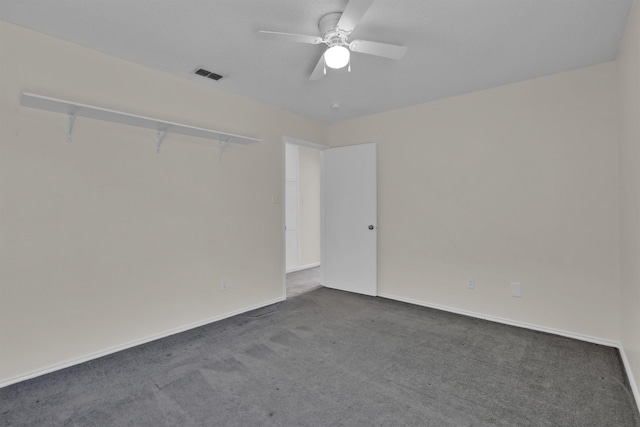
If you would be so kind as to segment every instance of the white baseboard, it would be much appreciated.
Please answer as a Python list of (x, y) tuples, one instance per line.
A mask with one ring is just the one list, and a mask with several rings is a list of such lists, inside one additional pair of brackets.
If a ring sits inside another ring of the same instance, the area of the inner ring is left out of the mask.
[(276, 299), (241, 309), (228, 313), (190, 324), (141, 339), (93, 353), (44, 368), (1, 381), (0, 382), (0, 388), (66, 368), (134, 347), (192, 329), (212, 323), (273, 304), (284, 301), (284, 296)]
[(633, 373), (629, 362), (624, 349), (623, 346), (619, 346), (618, 349), (620, 353), (630, 386), (638, 408), (640, 408), (640, 392), (637, 384), (635, 381)]
[(566, 337), (606, 346), (620, 348), (620, 343), (618, 342), (590, 336), (552, 328), (498, 317), (445, 306), (388, 294), (378, 294), (381, 297), (435, 309), (485, 320), (547, 333)]
[(293, 267), (289, 269), (286, 270), (286, 273), (290, 273), (292, 272), (299, 271), (311, 268), (317, 267), (321, 265), (320, 262), (316, 262), (318, 263), (313, 263), (305, 265)]
[(597, 344), (605, 346), (617, 348), (622, 358), (623, 364), (637, 407), (640, 408), (640, 393), (624, 349), (621, 343), (596, 337), (580, 334), (558, 329), (502, 318), (454, 308), (445, 306), (393, 295), (380, 293), (379, 297), (390, 299), (439, 310), (481, 319), (494, 322), (557, 335)]

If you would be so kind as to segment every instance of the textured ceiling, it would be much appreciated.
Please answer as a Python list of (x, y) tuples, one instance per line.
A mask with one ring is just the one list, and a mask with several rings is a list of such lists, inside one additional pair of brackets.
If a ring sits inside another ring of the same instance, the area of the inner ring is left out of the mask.
[[(323, 46), (262, 40), (255, 35), (259, 29), (319, 36), (318, 21), (325, 13), (343, 11), (348, 0), (92, 0), (1, 0), (0, 19), (100, 51), (316, 119), (331, 123), (586, 66), (615, 59), (632, 0), (377, 0), (363, 17), (350, 38), (398, 44), (409, 47), (406, 56), (398, 61), (352, 53), (352, 71), (330, 70), (323, 80), (311, 83), (308, 78), (323, 51)], [(215, 81), (192, 74), (199, 66), (224, 76), (223, 80)], [(340, 109), (331, 109), (333, 103), (340, 103)]]

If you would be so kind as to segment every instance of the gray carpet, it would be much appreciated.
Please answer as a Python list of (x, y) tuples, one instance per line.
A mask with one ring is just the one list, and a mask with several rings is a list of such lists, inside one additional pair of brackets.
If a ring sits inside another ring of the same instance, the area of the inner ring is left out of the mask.
[(295, 297), (318, 288), (322, 286), (321, 281), (321, 267), (315, 267), (297, 271), (286, 274), (287, 294), (287, 298)]
[(0, 391), (0, 426), (434, 426), (639, 426), (640, 418), (615, 349), (387, 300), (321, 288), (281, 303), (5, 388)]

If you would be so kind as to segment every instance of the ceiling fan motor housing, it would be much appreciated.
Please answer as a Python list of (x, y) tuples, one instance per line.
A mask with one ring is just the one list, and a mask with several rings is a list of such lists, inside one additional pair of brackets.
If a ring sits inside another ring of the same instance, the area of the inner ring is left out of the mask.
[(320, 20), (318, 26), (325, 42), (328, 46), (343, 45), (348, 45), (346, 40), (350, 33), (340, 30), (337, 25), (342, 15), (342, 12), (334, 12), (323, 16)]

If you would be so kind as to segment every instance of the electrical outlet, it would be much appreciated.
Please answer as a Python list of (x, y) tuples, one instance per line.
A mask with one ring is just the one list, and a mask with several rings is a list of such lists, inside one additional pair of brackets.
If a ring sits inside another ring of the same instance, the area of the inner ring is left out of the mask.
[(522, 286), (520, 283), (514, 282), (510, 282), (510, 286), (511, 296), (516, 297), (521, 297), (522, 295)]
[(221, 289), (223, 290), (227, 290), (229, 286), (228, 280), (224, 279), (221, 282)]
[(467, 288), (470, 289), (474, 289), (475, 287), (475, 281), (473, 277), (468, 277), (467, 280)]

